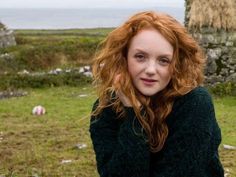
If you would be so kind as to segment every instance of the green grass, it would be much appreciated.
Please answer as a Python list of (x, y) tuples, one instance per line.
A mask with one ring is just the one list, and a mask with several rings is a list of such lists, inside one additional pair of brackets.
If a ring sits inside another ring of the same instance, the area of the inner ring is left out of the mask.
[[(222, 144), (224, 144), (236, 146), (236, 97), (232, 97), (227, 96), (223, 97), (214, 98), (215, 102), (216, 115), (221, 128), (222, 134)], [(229, 171), (230, 177), (236, 177), (236, 150), (227, 150), (222, 147), (221, 145), (220, 150), (220, 154), (222, 162), (224, 165), (226, 171), (230, 170)]]
[(61, 35), (78, 35), (83, 36), (83, 35), (87, 36), (89, 35), (93, 36), (95, 35), (106, 36), (109, 32), (113, 30), (115, 28), (93, 28), (89, 29), (67, 29), (59, 30), (61, 29), (55, 30), (30, 30), (24, 29), (26, 30), (14, 30), (15, 34), (20, 35), (28, 35), (26, 36), (33, 35)]
[(216, 104), (215, 108), (217, 111), (217, 115), (219, 123), (223, 125), (231, 125), (222, 127), (222, 134), (226, 135), (225, 137), (224, 135), (223, 142), (225, 144), (232, 144), (236, 145), (236, 105), (236, 97), (229, 97), (225, 96), (227, 97), (217, 98), (215, 100), (215, 104)]
[[(96, 98), (94, 90), (90, 85), (84, 85), (79, 87), (59, 87), (40, 89), (28, 89), (28, 96), (1, 100), (0, 101), (0, 176), (4, 174), (7, 176), (17, 177), (36, 176), (36, 174), (41, 177), (57, 176), (60, 177), (97, 177), (95, 158), (88, 130), (89, 122), (89, 116), (92, 104)], [(222, 144), (225, 144), (236, 146), (236, 118), (236, 97), (214, 98), (217, 118), (222, 131), (223, 140)], [(236, 151), (223, 149), (222, 145), (220, 147), (220, 156), (225, 168), (230, 170), (231, 177), (236, 176), (236, 165), (235, 161)], [(42, 116), (35, 116), (30, 113), (34, 106), (39, 104), (45, 106), (47, 110), (46, 114)], [(76, 143), (83, 143), (87, 144), (87, 148), (81, 149), (75, 148)], [(72, 160), (72, 162), (63, 164), (60, 162), (63, 160)], [(83, 94), (87, 94), (87, 97), (79, 97)]]
[[(95, 94), (88, 84), (82, 87), (59, 87), (50, 89), (28, 90), (29, 95), (25, 97), (15, 98), (0, 100), (1, 107), (0, 108), (0, 130), (2, 139), (0, 143), (0, 177), (2, 173), (9, 176), (21, 177), (30, 176), (36, 173), (40, 176), (66, 176), (70, 177), (74, 176), (93, 177), (97, 176), (94, 156), (88, 131), (89, 115), (93, 101), (95, 100)], [(47, 108), (47, 113), (43, 116), (35, 116), (31, 114), (31, 111), (34, 106), (41, 104)], [(77, 143), (86, 143), (88, 147), (83, 149), (74, 148)], [(61, 160), (72, 160), (72, 163), (65, 164), (61, 164)], [(87, 94), (87, 97), (80, 97), (81, 94)]]

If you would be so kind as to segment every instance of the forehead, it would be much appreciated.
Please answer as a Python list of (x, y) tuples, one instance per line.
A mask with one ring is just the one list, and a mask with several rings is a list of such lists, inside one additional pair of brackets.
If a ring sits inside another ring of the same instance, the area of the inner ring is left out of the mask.
[(158, 30), (152, 28), (150, 29), (144, 29), (140, 31), (131, 39), (130, 44), (130, 50), (134, 50), (139, 49), (152, 52), (158, 52), (172, 54), (173, 52), (173, 47), (170, 43)]

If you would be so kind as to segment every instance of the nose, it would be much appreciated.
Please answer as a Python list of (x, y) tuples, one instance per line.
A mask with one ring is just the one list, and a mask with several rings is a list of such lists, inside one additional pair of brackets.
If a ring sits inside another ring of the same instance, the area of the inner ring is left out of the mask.
[(145, 69), (145, 73), (149, 75), (152, 75), (156, 73), (156, 65), (154, 61), (150, 60), (149, 63), (148, 61)]

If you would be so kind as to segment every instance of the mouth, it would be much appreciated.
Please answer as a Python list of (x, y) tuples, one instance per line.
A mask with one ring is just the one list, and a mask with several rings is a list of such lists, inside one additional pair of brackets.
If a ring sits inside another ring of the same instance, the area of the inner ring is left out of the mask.
[(141, 79), (145, 85), (152, 85), (156, 83), (157, 81), (158, 80), (144, 78), (141, 78)]

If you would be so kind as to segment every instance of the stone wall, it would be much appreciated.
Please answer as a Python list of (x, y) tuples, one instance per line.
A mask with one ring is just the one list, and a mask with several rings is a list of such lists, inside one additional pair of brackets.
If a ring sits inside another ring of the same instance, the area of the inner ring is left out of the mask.
[(15, 36), (14, 38), (13, 31), (8, 29), (6, 29), (0, 22), (0, 48), (2, 48), (10, 46), (16, 45)]
[(207, 85), (214, 85), (218, 83), (222, 83), (230, 81), (236, 83), (236, 32), (216, 31), (214, 29), (206, 28), (207, 29), (202, 29), (201, 32), (192, 32), (193, 37), (195, 38), (204, 49), (207, 57), (207, 63), (205, 71), (206, 80), (205, 81)]
[[(205, 83), (208, 85), (213, 85), (230, 81), (231, 82), (236, 83), (236, 30), (227, 31), (222, 29), (214, 29), (210, 27), (203, 27), (199, 29), (188, 29), (192, 36), (196, 39), (203, 48), (207, 57), (207, 63), (205, 71), (205, 77), (206, 75)], [(185, 26), (188, 28), (189, 18), (189, 13), (191, 6), (192, 0), (185, 0)]]

